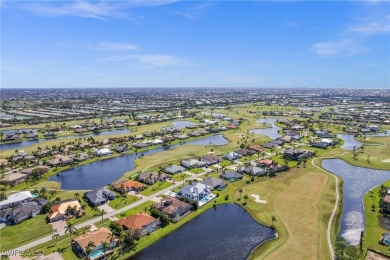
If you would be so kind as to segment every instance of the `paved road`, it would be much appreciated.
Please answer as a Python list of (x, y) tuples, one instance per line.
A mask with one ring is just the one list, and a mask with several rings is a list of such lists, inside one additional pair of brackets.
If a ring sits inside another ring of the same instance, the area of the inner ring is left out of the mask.
[[(104, 219), (106, 219), (133, 208), (138, 206), (156, 197), (161, 195), (170, 190), (181, 185), (183, 181), (180, 181), (175, 184), (174, 185), (162, 190), (129, 205), (122, 208), (106, 214), (104, 215)], [(15, 250), (26, 250), (41, 244), (52, 240), (52, 234), (47, 236), (46, 236), (24, 245), (14, 249)], [(99, 217), (97, 217), (82, 223), (74, 226), (78, 229), (91, 225), (102, 220), (100, 215)], [(185, 181), (197, 178), (207, 173), (204, 172), (202, 173), (196, 174), (192, 176), (185, 179)], [(64, 231), (60, 232), (57, 233), (60, 235), (65, 235)]]

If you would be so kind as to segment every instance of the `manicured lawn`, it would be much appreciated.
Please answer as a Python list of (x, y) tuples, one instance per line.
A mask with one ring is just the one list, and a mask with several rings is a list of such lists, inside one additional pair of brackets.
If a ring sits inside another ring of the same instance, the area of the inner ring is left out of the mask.
[(195, 174), (196, 174), (204, 172), (204, 170), (200, 168), (194, 168), (188, 171)]
[(6, 226), (0, 230), (0, 241), (1, 249), (12, 249), (18, 246), (32, 241), (43, 236), (48, 235), (53, 232), (52, 226), (46, 223), (46, 214), (42, 214), (27, 220), (19, 224), (11, 226)]
[(232, 164), (233, 163), (228, 160), (221, 160), (223, 161), (219, 163), (219, 167), (220, 166), (223, 168)]
[(111, 201), (108, 203), (110, 207), (114, 209), (118, 209), (122, 208), (139, 200), (140, 198), (137, 197), (132, 195), (129, 195), (125, 198), (124, 198), (121, 196), (117, 197), (116, 199)]
[(150, 186), (149, 186), (144, 190), (141, 193), (142, 195), (147, 196), (152, 195), (152, 194), (169, 187), (173, 185), (172, 183), (168, 182), (158, 182), (154, 184)]
[(121, 218), (136, 214), (137, 213), (141, 212), (145, 212), (145, 208), (147, 212), (148, 211), (151, 205), (157, 203), (152, 201), (148, 201), (138, 206), (124, 212), (116, 215), (116, 217)]
[[(365, 225), (365, 229), (363, 241), (363, 247), (378, 251), (385, 255), (390, 256), (389, 247), (384, 245), (379, 244), (379, 240), (384, 232), (390, 232), (390, 230), (385, 229), (380, 226), (378, 218), (381, 214), (379, 212), (379, 200), (380, 200), (378, 192), (380, 190), (380, 186), (377, 186), (369, 192), (364, 196)], [(390, 187), (390, 180), (389, 180), (383, 184), (387, 187)], [(372, 210), (371, 205), (375, 202), (375, 211)]]

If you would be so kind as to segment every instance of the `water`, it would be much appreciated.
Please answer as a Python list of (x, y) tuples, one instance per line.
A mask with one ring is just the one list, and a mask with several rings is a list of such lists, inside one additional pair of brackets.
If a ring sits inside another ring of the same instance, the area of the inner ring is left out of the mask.
[(343, 141), (344, 139), (344, 144), (340, 147), (347, 150), (353, 150), (355, 146), (356, 149), (357, 148), (361, 147), (362, 143), (356, 141), (353, 134), (337, 134), (337, 137), (342, 139)]
[(381, 137), (386, 136), (390, 136), (390, 130), (386, 130), (386, 131), (374, 134), (366, 134), (362, 136), (371, 137), (378, 137), (376, 136)]
[(55, 175), (49, 178), (49, 180), (62, 183), (61, 188), (67, 190), (84, 190), (93, 189), (105, 186), (122, 177), (124, 173), (134, 169), (134, 160), (143, 155), (150, 155), (172, 149), (182, 145), (209, 145), (210, 143), (213, 145), (224, 145), (229, 142), (221, 135), (214, 135), (186, 142), (183, 144), (180, 143), (161, 147), (146, 151), (137, 153), (129, 154), (121, 156), (99, 161), (70, 169), (62, 172), (60, 176)]
[(236, 260), (247, 259), (252, 250), (260, 244), (268, 240), (276, 238), (275, 230), (262, 225), (255, 221), (247, 211), (241, 207), (235, 204), (224, 204), (208, 210), (184, 225), (138, 253), (129, 259), (134, 260), (171, 260), (194, 259), (223, 260), (227, 259), (232, 260)]
[[(43, 138), (36, 140), (24, 140), (20, 142), (11, 143), (5, 144), (0, 144), (0, 150), (2, 151), (10, 149), (18, 149), (30, 146), (39, 143), (54, 139), (58, 140), (74, 138), (87, 138), (92, 136), (105, 135), (113, 135), (130, 133), (132, 131), (128, 129), (117, 129), (115, 130), (111, 130), (103, 131), (99, 133), (95, 133), (76, 135), (66, 136), (54, 138)], [(17, 130), (12, 130), (15, 131)]]
[(277, 132), (282, 128), (280, 128), (273, 123), (279, 119), (272, 118), (268, 118), (270, 119), (260, 119), (255, 121), (255, 122), (260, 123), (267, 123), (272, 125), (273, 126), (268, 128), (254, 129), (250, 130), (251, 133), (259, 134), (268, 136), (272, 139), (276, 139), (282, 136)]
[(358, 245), (360, 238), (360, 234), (364, 229), (364, 218), (363, 197), (368, 191), (376, 186), (380, 185), (390, 178), (390, 171), (369, 169), (351, 165), (340, 159), (327, 159), (322, 162), (323, 168), (339, 176), (343, 179), (343, 210), (342, 214), (340, 235), (351, 245)]
[(194, 126), (198, 125), (196, 123), (189, 121), (174, 121), (173, 124), (173, 128), (178, 130), (186, 128), (187, 127)]

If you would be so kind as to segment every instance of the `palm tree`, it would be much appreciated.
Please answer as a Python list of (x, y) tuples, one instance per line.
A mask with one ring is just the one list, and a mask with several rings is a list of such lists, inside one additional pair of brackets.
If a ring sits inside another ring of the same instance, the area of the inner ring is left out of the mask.
[(103, 209), (99, 210), (98, 208), (98, 213), (102, 218), (102, 226), (104, 226), (104, 221), (103, 223), (104, 219), (104, 214), (108, 213)]
[(240, 200), (241, 198), (241, 197), (243, 190), (241, 188), (239, 191), (240, 195)]
[(248, 195), (244, 195), (245, 203), (247, 203)]
[(75, 194), (74, 192), (74, 195), (77, 201), (78, 200), (79, 200), (80, 195), (77, 191)]
[(86, 250), (87, 258), (89, 259), (91, 258), (90, 255), (95, 247), (96, 247), (94, 243), (95, 242), (90, 241), (87, 246)]
[(55, 245), (57, 245), (57, 242), (59, 235), (60, 234), (56, 233), (52, 235), (52, 239), (55, 240)]
[(101, 242), (102, 249), (104, 253), (104, 259), (106, 259), (106, 255), (105, 254), (107, 250), (108, 247), (109, 249), (109, 245), (108, 242), (104, 241)]
[(69, 233), (70, 235), (70, 243), (72, 240), (72, 234), (75, 233), (75, 232), (77, 229), (71, 221), (68, 221), (66, 226), (65, 229), (65, 233)]

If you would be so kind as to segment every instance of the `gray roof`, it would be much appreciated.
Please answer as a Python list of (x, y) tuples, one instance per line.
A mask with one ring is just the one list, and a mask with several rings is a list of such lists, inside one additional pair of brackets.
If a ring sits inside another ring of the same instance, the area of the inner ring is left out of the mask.
[(0, 218), (6, 218), (11, 219), (11, 217), (14, 221), (16, 223), (20, 222), (28, 218), (33, 214), (37, 214), (41, 211), (41, 206), (37, 204), (39, 203), (32, 201), (34, 202), (27, 202), (19, 204), (14, 207), (0, 210)]
[(91, 203), (95, 204), (99, 204), (103, 203), (107, 201), (109, 197), (115, 197), (115, 195), (112, 191), (105, 189), (97, 189), (86, 193), (85, 196)]
[(167, 167), (166, 166), (165, 171), (172, 173), (175, 173), (185, 171), (186, 169), (184, 167), (175, 165), (172, 165)]
[(229, 178), (227, 179), (234, 178), (242, 178), (242, 175), (235, 171), (227, 171), (223, 173), (222, 172), (222, 176), (225, 178)]
[(223, 185), (224, 183), (224, 181), (222, 179), (218, 178), (211, 177), (207, 177), (201, 182), (204, 184), (210, 187), (215, 188), (216, 186)]

